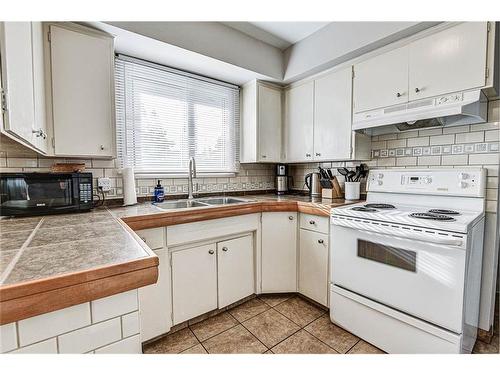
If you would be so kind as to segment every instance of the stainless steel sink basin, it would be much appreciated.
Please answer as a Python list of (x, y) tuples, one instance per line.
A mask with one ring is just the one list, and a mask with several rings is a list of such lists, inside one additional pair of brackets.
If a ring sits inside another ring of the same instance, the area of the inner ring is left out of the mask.
[(242, 199), (231, 197), (216, 197), (214, 198), (209, 198), (199, 199), (196, 201), (201, 202), (211, 205), (220, 205), (233, 204), (249, 202), (250, 201)]
[(231, 197), (215, 197), (213, 198), (204, 198), (192, 200), (186, 200), (166, 201), (159, 203), (152, 203), (158, 207), (158, 208), (166, 210), (181, 209), (185, 209), (197, 207), (207, 207), (217, 205), (222, 205), (242, 203), (251, 202), (250, 200), (242, 199)]
[(175, 201), (166, 201), (159, 203), (153, 203), (159, 208), (168, 210), (169, 209), (183, 209), (197, 207), (206, 207), (210, 205), (205, 203), (204, 203), (193, 200), (179, 200)]

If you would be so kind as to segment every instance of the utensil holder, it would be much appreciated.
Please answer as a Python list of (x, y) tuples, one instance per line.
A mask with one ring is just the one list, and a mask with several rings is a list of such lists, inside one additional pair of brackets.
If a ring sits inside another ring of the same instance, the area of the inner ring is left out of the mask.
[(360, 198), (360, 182), (345, 182), (345, 200), (359, 200)]

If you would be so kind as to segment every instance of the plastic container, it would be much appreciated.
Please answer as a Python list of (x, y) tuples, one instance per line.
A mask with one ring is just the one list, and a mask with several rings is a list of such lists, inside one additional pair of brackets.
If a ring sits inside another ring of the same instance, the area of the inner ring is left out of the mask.
[(345, 200), (359, 200), (360, 198), (360, 182), (345, 182)]

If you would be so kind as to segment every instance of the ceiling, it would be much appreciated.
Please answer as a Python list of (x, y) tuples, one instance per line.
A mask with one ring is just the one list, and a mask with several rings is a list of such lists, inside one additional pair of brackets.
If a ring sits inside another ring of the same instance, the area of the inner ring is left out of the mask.
[(314, 33), (326, 25), (331, 22), (222, 22), (226, 25), (242, 32), (254, 38), (262, 41), (273, 46), (283, 50)]

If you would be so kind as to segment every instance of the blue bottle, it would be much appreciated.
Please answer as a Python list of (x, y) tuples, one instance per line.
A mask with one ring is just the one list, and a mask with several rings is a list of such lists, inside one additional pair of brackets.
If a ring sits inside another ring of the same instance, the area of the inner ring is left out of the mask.
[(158, 180), (158, 182), (154, 190), (154, 202), (163, 202), (164, 200), (164, 189), (161, 184), (161, 180)]

